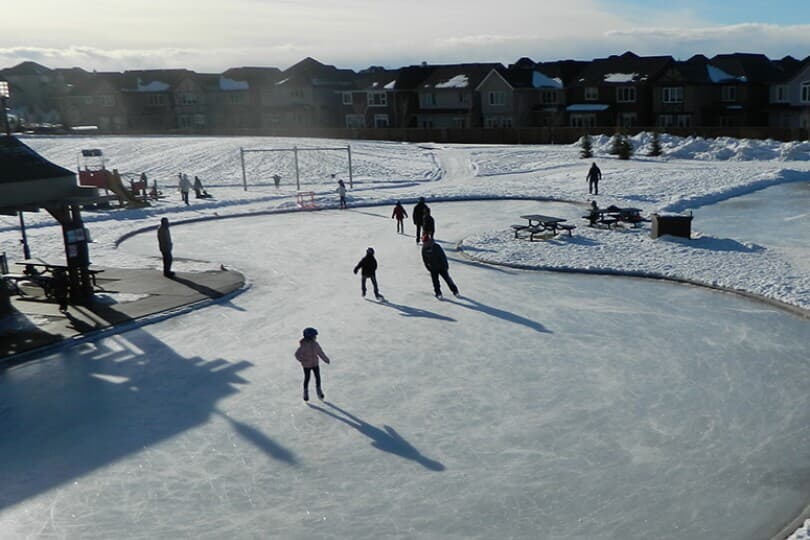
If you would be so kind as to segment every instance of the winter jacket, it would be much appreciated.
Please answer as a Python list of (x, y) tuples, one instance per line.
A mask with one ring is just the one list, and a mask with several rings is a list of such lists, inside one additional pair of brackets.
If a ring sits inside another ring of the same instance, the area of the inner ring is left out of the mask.
[(426, 234), (432, 236), (435, 234), (435, 219), (429, 214), (424, 215), (423, 228), (423, 234)]
[(396, 205), (394, 208), (392, 215), (392, 218), (396, 218), (397, 220), (401, 220), (406, 217), (408, 217), (408, 215), (404, 208), (400, 205)]
[(427, 270), (431, 272), (441, 272), (448, 269), (448, 262), (445, 254), (440, 245), (435, 242), (426, 242), (422, 248), (422, 256), (423, 262)]
[(324, 352), (318, 342), (314, 340), (300, 339), (299, 346), (295, 353), (296, 358), (304, 368), (309, 368), (318, 367), (319, 362), (319, 358), (324, 360), (327, 364), (331, 361)]
[(418, 202), (414, 207), (412, 214), (412, 218), (415, 225), (421, 226), (423, 222), (424, 218), (424, 211), (427, 206), (424, 202)]
[(601, 171), (597, 165), (593, 164), (589, 170), (586, 179), (590, 182), (598, 182), (602, 176)]
[(355, 267), (353, 271), (356, 275), (358, 269), (362, 269), (361, 275), (369, 277), (375, 274), (378, 265), (376, 260), (374, 256), (368, 253)]
[(172, 243), (169, 226), (165, 227), (161, 225), (158, 229), (157, 233), (159, 245), (159, 248), (162, 253), (171, 252), (172, 250)]
[(345, 186), (341, 184), (336, 190), (336, 191), (339, 195), (339, 197), (344, 198), (346, 194), (346, 190)]
[(179, 181), (178, 188), (181, 192), (186, 193), (190, 191), (192, 186), (191, 183), (186, 175), (182, 175)]

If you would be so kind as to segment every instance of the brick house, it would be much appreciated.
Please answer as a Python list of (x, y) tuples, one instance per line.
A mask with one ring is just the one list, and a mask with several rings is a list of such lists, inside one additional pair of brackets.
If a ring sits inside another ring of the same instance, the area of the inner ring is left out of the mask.
[(126, 131), (128, 126), (128, 107), (125, 96), (122, 91), (123, 81), (123, 75), (117, 72), (107, 73), (83, 73), (71, 73), (65, 94), (62, 98), (60, 107), (64, 123), (69, 127), (86, 126), (94, 126), (104, 131), (121, 133)]
[(774, 127), (797, 128), (810, 129), (810, 55), (802, 61), (791, 62), (786, 59), (782, 59), (784, 76), (770, 85), (769, 92), (769, 125)]
[(13, 112), (21, 121), (35, 123), (62, 123), (59, 106), (66, 89), (63, 73), (68, 70), (53, 70), (31, 61), (26, 61), (9, 68), (0, 70), (0, 79), (9, 83), (11, 94), (8, 105)]
[(194, 74), (191, 70), (178, 69), (176, 70), (137, 70), (124, 72), (124, 84), (122, 91), (130, 109), (129, 116), (129, 129), (135, 131), (171, 131), (178, 128), (175, 106), (176, 95), (174, 90), (180, 82)]
[(460, 128), (481, 127), (482, 120), (480, 95), (476, 90), (487, 75), (494, 69), (505, 69), (501, 63), (483, 63), (479, 64), (436, 65), (428, 76), (418, 84), (419, 109), (417, 115), (417, 127), (426, 128)]
[(398, 70), (388, 70), (381, 68), (371, 68), (357, 74), (352, 88), (341, 92), (342, 115), (344, 122), (341, 127), (354, 128), (385, 128), (397, 125), (394, 92), (398, 74)]
[(271, 87), (281, 79), (281, 69), (270, 67), (242, 67), (229, 69), (222, 74), (218, 83), (221, 91), (218, 95), (214, 103), (212, 126), (225, 129), (244, 128), (256, 129), (261, 127), (264, 112), (263, 105), (264, 90)]

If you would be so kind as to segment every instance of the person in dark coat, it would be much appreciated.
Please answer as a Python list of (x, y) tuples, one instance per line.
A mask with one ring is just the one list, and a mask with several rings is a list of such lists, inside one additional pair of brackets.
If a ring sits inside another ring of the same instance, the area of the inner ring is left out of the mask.
[(204, 188), (200, 178), (196, 175), (194, 178), (193, 188), (195, 192), (195, 198), (199, 199), (200, 198), (209, 198), (211, 197)]
[(587, 174), (586, 179), (588, 182), (589, 194), (598, 195), (598, 183), (601, 179), (602, 176), (601, 171), (594, 161)]
[(449, 274), (449, 267), (447, 258), (441, 246), (436, 243), (429, 236), (425, 235), (422, 240), (423, 244), (422, 251), (422, 258), (426, 269), (430, 272), (436, 298), (442, 298), (442, 294), (439, 280), (439, 276), (441, 276), (455, 296), (459, 296), (459, 290)]
[(65, 312), (68, 310), (69, 282), (67, 271), (61, 268), (54, 269), (52, 284), (54, 295), (59, 305), (59, 312)]
[(416, 243), (419, 244), (421, 236), (421, 230), (423, 225), (424, 219), (424, 210), (429, 207), (426, 205), (424, 197), (420, 197), (417, 203), (414, 207), (412, 213), (412, 218), (414, 223), (416, 227)]
[(423, 226), (422, 230), (423, 236), (428, 236), (432, 239), (434, 238), (435, 228), (435, 221), (431, 214), (430, 208), (426, 207), (424, 211)]
[(171, 269), (173, 259), (172, 254), (172, 250), (173, 246), (169, 226), (169, 219), (164, 217), (165, 218), (161, 218), (161, 223), (157, 232), (159, 247), (163, 260), (163, 274), (167, 277), (174, 277), (175, 273)]
[(392, 212), (392, 219), (396, 219), (397, 223), (397, 232), (404, 235), (404, 218), (408, 218), (408, 214), (402, 206), (398, 200)]
[(373, 288), (375, 297), (379, 300), (383, 298), (379, 291), (378, 285), (376, 277), (376, 272), (378, 264), (374, 256), (374, 249), (369, 247), (365, 255), (354, 268), (353, 273), (357, 274), (358, 270), (361, 270), (361, 288), (362, 296), (365, 297), (367, 292), (366, 285), (366, 280), (370, 278)]

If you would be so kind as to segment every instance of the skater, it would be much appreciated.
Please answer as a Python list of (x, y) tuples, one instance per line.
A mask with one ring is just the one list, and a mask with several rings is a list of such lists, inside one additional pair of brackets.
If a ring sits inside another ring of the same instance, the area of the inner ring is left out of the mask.
[(404, 235), (404, 224), (403, 219), (409, 217), (407, 213), (398, 200), (392, 212), (392, 219), (396, 219), (397, 223), (397, 232)]
[(424, 210), (423, 229), (422, 227), (423, 236), (428, 236), (432, 239), (434, 239), (435, 227), (435, 221), (431, 214), (430, 208), (426, 207)]
[(425, 235), (422, 239), (423, 244), (422, 251), (422, 258), (426, 269), (430, 272), (436, 298), (442, 299), (442, 294), (439, 279), (439, 275), (443, 278), (453, 294), (458, 297), (459, 295), (459, 290), (449, 274), (449, 265), (445, 254), (442, 248), (429, 236)]
[(338, 180), (338, 187), (336, 191), (339, 195), (339, 209), (343, 209), (347, 208), (346, 201), (346, 188), (343, 180)]
[(272, 178), (273, 178), (275, 186), (276, 189), (278, 190), (280, 186), (280, 182), (281, 178), (280, 175), (276, 174), (274, 174)]
[(380, 294), (376, 277), (377, 262), (374, 256), (374, 249), (369, 247), (365, 255), (354, 268), (353, 273), (357, 274), (358, 270), (361, 270), (361, 292), (363, 297), (365, 297), (367, 292), (366, 285), (366, 280), (370, 279), (373, 287), (375, 298), (380, 301), (384, 297)]
[(421, 229), (423, 224), (424, 218), (424, 210), (429, 207), (426, 205), (424, 197), (420, 197), (417, 204), (414, 207), (412, 213), (412, 219), (416, 227), (416, 243), (419, 244), (421, 236)]
[(191, 189), (191, 184), (186, 174), (182, 173), (178, 173), (179, 181), (178, 188), (181, 193), (182, 200), (188, 207), (189, 203), (189, 193)]
[(175, 274), (171, 269), (173, 259), (172, 254), (172, 250), (173, 246), (169, 226), (169, 219), (164, 217), (165, 218), (161, 218), (161, 223), (158, 229), (157, 233), (160, 251), (162, 255), (163, 263), (163, 273), (165, 277), (173, 278)]
[(586, 177), (588, 184), (589, 194), (598, 195), (598, 182), (600, 181), (602, 176), (601, 171), (594, 161), (590, 168)]
[(322, 390), (319, 366), (319, 358), (329, 365), (330, 360), (316, 340), (318, 333), (315, 328), (308, 327), (304, 329), (303, 336), (295, 353), (295, 357), (301, 364), (304, 370), (303, 397), (304, 401), (309, 401), (308, 388), (311, 373), (314, 373), (316, 385), (316, 392), (319, 399), (324, 399), (325, 396)]
[(199, 199), (202, 198), (210, 198), (211, 196), (204, 188), (200, 179), (198, 176), (194, 176), (194, 181), (193, 188), (195, 192), (195, 198)]

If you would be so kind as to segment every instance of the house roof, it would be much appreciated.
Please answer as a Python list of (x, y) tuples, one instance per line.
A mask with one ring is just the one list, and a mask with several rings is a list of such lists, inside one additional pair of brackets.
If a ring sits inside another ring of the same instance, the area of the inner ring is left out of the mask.
[(310, 57), (308, 57), (283, 71), (280, 78), (275, 84), (279, 85), (284, 84), (297, 84), (317, 86), (323, 86), (346, 87), (350, 86), (355, 76), (354, 71), (347, 69), (339, 69), (334, 66), (324, 64)]
[(764, 83), (774, 82), (780, 80), (784, 77), (784, 70), (773, 62), (763, 54), (741, 53), (733, 53), (731, 54), (720, 54), (711, 58), (711, 65), (712, 65), (735, 77), (741, 82)]
[(476, 88), (493, 69), (505, 70), (504, 66), (499, 63), (474, 63), (472, 64), (464, 64), (444, 65), (434, 66), (434, 70), (421, 82), (417, 85), (417, 89)]
[(10, 68), (0, 70), (0, 73), (4, 74), (22, 76), (31, 76), (42, 75), (52, 73), (51, 69), (32, 61), (24, 61)]
[(248, 85), (256, 87), (265, 84), (273, 84), (283, 77), (280, 69), (273, 67), (238, 67), (236, 68), (230, 68), (221, 74), (223, 77), (235, 81), (243, 81), (248, 83)]
[(586, 64), (575, 80), (575, 84), (581, 85), (596, 86), (606, 84), (627, 84), (650, 83), (663, 73), (675, 60), (670, 56), (654, 56), (642, 57), (628, 51), (621, 55), (614, 55), (607, 58), (596, 59)]
[(195, 72), (187, 69), (163, 69), (159, 70), (128, 70), (123, 73), (123, 85), (122, 90), (128, 92), (165, 92), (169, 91), (186, 77), (195, 75)]
[(395, 90), (413, 90), (417, 89), (419, 85), (429, 77), (436, 68), (436, 66), (422, 65), (413, 65), (399, 69), (396, 82), (394, 86)]
[(356, 75), (353, 86), (357, 90), (394, 90), (396, 85), (399, 74), (399, 70), (390, 70), (379, 68), (381, 69), (364, 70)]

